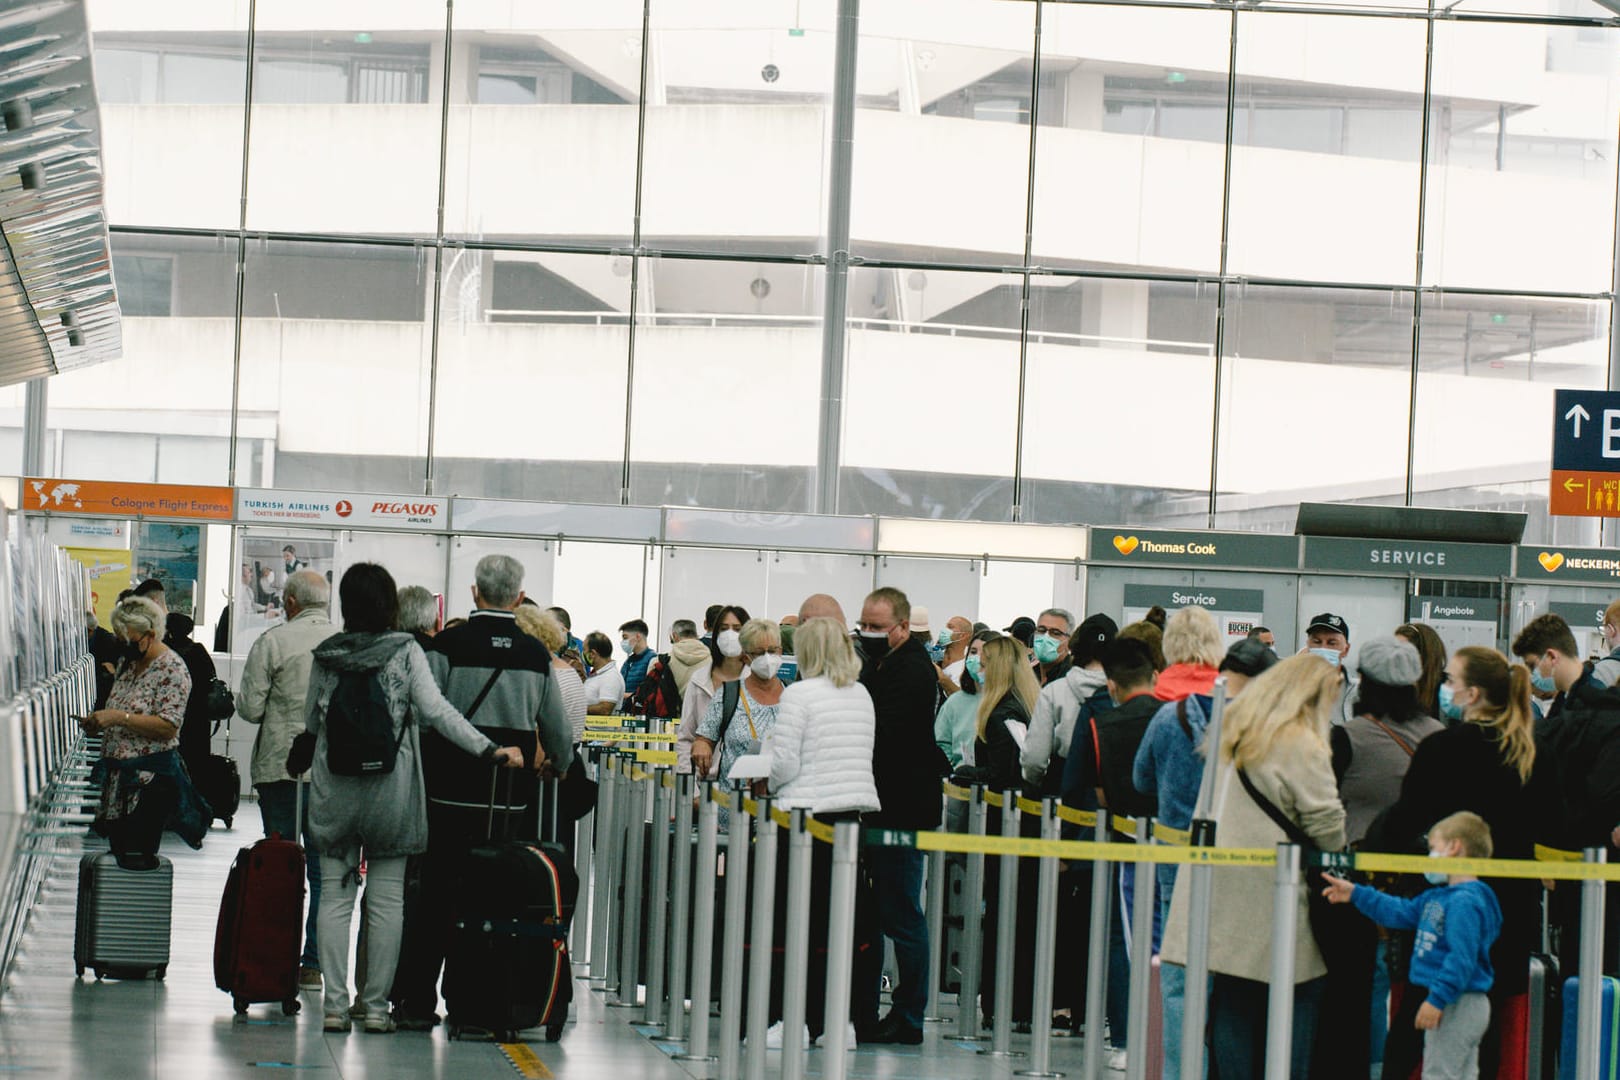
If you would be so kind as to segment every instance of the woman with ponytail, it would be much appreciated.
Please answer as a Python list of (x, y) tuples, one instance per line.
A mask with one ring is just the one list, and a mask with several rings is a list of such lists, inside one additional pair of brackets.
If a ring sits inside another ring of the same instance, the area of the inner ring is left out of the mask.
[[(1436, 822), (1460, 810), (1476, 813), (1490, 825), (1497, 859), (1532, 859), (1534, 850), (1532, 777), (1536, 760), (1529, 670), (1490, 648), (1471, 646), (1457, 650), (1448, 661), (1438, 695), (1441, 710), (1453, 727), (1428, 737), (1419, 745), (1403, 781), (1399, 801), (1374, 825), (1363, 848), (1410, 854), (1427, 847), (1424, 837)], [(1490, 955), (1496, 982), (1490, 994), (1492, 1024), (1480, 1047), (1480, 1076), (1496, 1076), (1501, 1053), (1500, 1035), (1505, 1007), (1527, 992), (1529, 957), (1539, 938), (1539, 883), (1528, 880), (1485, 879), (1497, 894), (1504, 916), (1503, 929)], [(1406, 993), (1390, 1025), (1384, 1060), (1384, 1076), (1407, 1077), (1422, 1055), (1422, 1039), (1413, 1022), (1423, 994)]]

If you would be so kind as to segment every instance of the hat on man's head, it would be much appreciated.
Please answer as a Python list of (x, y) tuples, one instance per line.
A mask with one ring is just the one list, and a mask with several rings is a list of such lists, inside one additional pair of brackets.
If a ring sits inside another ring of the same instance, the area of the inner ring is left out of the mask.
[(1422, 675), (1422, 661), (1417, 649), (1410, 643), (1398, 637), (1391, 636), (1371, 639), (1360, 647), (1358, 666), (1362, 675), (1386, 686), (1414, 686)]
[(1083, 667), (1101, 658), (1103, 648), (1117, 637), (1118, 627), (1114, 620), (1105, 614), (1098, 613), (1087, 617), (1076, 629), (1070, 640), (1070, 654), (1074, 663)]
[(909, 622), (910, 632), (915, 633), (928, 634), (932, 631), (929, 622), (929, 612), (927, 607), (920, 605), (912, 605)]
[(1313, 630), (1321, 629), (1338, 633), (1348, 641), (1350, 640), (1350, 631), (1347, 622), (1340, 616), (1330, 613), (1322, 613), (1311, 619), (1306, 628), (1307, 635)]
[(1227, 652), (1219, 667), (1220, 672), (1232, 672), (1251, 677), (1258, 676), (1278, 662), (1278, 657), (1272, 649), (1257, 639), (1246, 639), (1236, 642)]
[(1011, 625), (1005, 628), (1004, 632), (1015, 638), (1027, 647), (1032, 645), (1037, 626), (1035, 620), (1026, 616), (1022, 616), (1015, 619)]

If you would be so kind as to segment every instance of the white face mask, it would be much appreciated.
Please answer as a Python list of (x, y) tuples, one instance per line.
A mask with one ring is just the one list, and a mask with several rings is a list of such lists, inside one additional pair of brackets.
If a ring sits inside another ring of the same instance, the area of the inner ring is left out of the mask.
[(775, 677), (783, 661), (783, 656), (775, 654), (767, 653), (754, 659), (750, 666), (752, 673), (761, 680), (768, 681)]
[(728, 629), (720, 632), (716, 639), (716, 643), (722, 657), (733, 658), (742, 655), (742, 647), (740, 641), (740, 636), (737, 631)]

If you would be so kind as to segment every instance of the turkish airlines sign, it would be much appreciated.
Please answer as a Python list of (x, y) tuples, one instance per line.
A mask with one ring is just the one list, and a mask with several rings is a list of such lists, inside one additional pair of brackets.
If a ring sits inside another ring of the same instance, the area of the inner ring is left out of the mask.
[(449, 525), (449, 499), (429, 497), (256, 489), (238, 489), (236, 505), (238, 522), (243, 524), (324, 526), (351, 529), (391, 529), (413, 531), (444, 531)]

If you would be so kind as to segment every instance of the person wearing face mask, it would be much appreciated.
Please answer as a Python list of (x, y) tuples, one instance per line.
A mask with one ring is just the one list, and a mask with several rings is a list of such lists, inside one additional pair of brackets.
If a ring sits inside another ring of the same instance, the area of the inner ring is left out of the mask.
[(593, 631), (586, 637), (586, 655), (591, 671), (585, 682), (588, 715), (612, 715), (620, 710), (624, 696), (624, 681), (614, 662), (612, 644), (607, 635), (599, 631)]
[(1074, 616), (1065, 609), (1049, 608), (1038, 616), (1031, 645), (1036, 664), (1037, 680), (1043, 687), (1062, 680), (1069, 670), (1069, 640), (1075, 629)]
[(1356, 699), (1357, 681), (1345, 668), (1345, 660), (1350, 649), (1350, 629), (1343, 617), (1330, 613), (1324, 613), (1314, 617), (1306, 627), (1307, 643), (1304, 651), (1313, 654), (1334, 665), (1339, 672), (1342, 688), (1334, 718), (1334, 724), (1346, 724), (1355, 716), (1354, 704)]
[[(784, 685), (775, 677), (783, 659), (779, 627), (774, 620), (759, 618), (749, 620), (736, 635), (745, 674), (735, 692), (725, 685), (712, 699), (696, 733), (690, 754), (694, 773), (708, 775), (717, 759), (719, 780), (728, 781), (731, 769), (740, 756), (760, 753), (764, 741), (775, 726)], [(716, 638), (723, 651), (730, 646), (730, 631), (722, 629)], [(729, 817), (725, 807), (721, 811), (721, 828), (726, 829)]]
[(118, 603), (110, 619), (121, 651), (116, 676), (105, 707), (87, 714), (80, 722), (86, 734), (102, 738), (102, 759), (94, 766), (93, 779), (101, 784), (101, 797), (93, 828), (108, 839), (111, 852), (128, 868), (154, 865), (163, 830), (173, 827), (191, 847), (199, 847), (210, 822), (207, 810), (195, 794), (177, 750), (191, 684), (184, 662), (162, 642), (165, 619), (163, 610), (146, 597), (132, 596)]
[[(1441, 697), (1442, 709), (1461, 723), (1423, 739), (1411, 759), (1396, 803), (1370, 827), (1363, 848), (1405, 854), (1419, 851), (1433, 824), (1461, 810), (1475, 812), (1489, 824), (1500, 859), (1533, 859), (1538, 813), (1551, 772), (1538, 758), (1530, 700), (1530, 671), (1489, 648), (1470, 646), (1457, 650), (1448, 661)], [(1499, 978), (1491, 993), (1493, 1022), (1481, 1048), (1480, 1075), (1495, 1076), (1501, 1051), (1498, 1021), (1508, 998), (1527, 992), (1530, 953), (1540, 940), (1539, 886), (1535, 881), (1487, 879), (1501, 905), (1505, 924), (1490, 958)], [(1385, 1075), (1404, 1076), (1416, 1063), (1392, 1040), (1385, 1050)]]
[[(741, 680), (746, 670), (739, 631), (750, 620), (747, 611), (739, 606), (716, 605), (710, 627), (709, 658), (692, 671), (682, 701), (681, 721), (676, 742), (677, 772), (693, 773), (692, 750), (699, 726), (707, 714), (711, 703), (726, 683)], [(707, 779), (718, 779), (718, 761), (711, 759)]]
[(1592, 678), (1601, 685), (1608, 687), (1620, 686), (1620, 598), (1608, 605), (1603, 618), (1602, 631), (1605, 644), (1609, 651), (1608, 655), (1595, 662)]
[(973, 635), (965, 650), (959, 690), (948, 697), (935, 718), (934, 727), (936, 745), (950, 759), (953, 769), (974, 765), (973, 748), (980, 681), (982, 674), (982, 650), (987, 642), (993, 641), (1002, 636), (993, 631), (982, 631)]
[[(1084, 702), (1106, 683), (1101, 654), (1117, 635), (1118, 625), (1106, 614), (1089, 616), (1076, 630), (1064, 646), (1064, 674), (1043, 684), (1021, 753), (1021, 766), (1025, 782), (1052, 795), (1058, 795), (1077, 720)], [(1043, 631), (1036, 639), (1037, 653), (1042, 650)], [(1041, 622), (1045, 624), (1050, 613), (1043, 613)]]
[[(1493, 1012), (1487, 994), (1495, 985), (1491, 948), (1503, 928), (1503, 914), (1494, 892), (1472, 875), (1428, 872), (1423, 876), (1434, 887), (1411, 899), (1397, 898), (1326, 873), (1325, 896), (1334, 904), (1353, 904), (1356, 910), (1377, 924), (1393, 929), (1417, 932), (1410, 964), (1411, 985), (1390, 1028), (1390, 1040), (1404, 1059), (1418, 1053), (1416, 1032), (1422, 1030), (1423, 1077), (1480, 1077), (1481, 1045)], [(1490, 859), (1493, 849), (1490, 827), (1476, 814), (1460, 811), (1435, 824), (1428, 836), (1430, 857)]]
[[(910, 635), (911, 604), (903, 591), (887, 586), (867, 595), (859, 620), (858, 645), (866, 657), (861, 680), (873, 699), (876, 719), (873, 768), (882, 809), (866, 819), (870, 827), (926, 832), (939, 828), (942, 815), (941, 777), (949, 772), (949, 762), (934, 744), (933, 728), (937, 682), (936, 670), (924, 647)], [(929, 974), (929, 933), (920, 902), (924, 860), (921, 851), (890, 848), (866, 863), (874, 888), (870, 903), (880, 934), (893, 942), (899, 974), (891, 1011), (880, 1023), (878, 1014), (883, 948), (865, 950), (857, 959), (852, 993), (858, 1036), (862, 1042), (920, 1045)]]
[(624, 685), (624, 703), (626, 704), (639, 688), (655, 655), (648, 645), (649, 626), (640, 618), (623, 623), (619, 629), (621, 635), (620, 646), (625, 658), (620, 667)]
[(1439, 688), (1443, 682), (1448, 655), (1445, 644), (1434, 627), (1422, 622), (1405, 623), (1395, 629), (1394, 634), (1410, 643), (1416, 648), (1422, 662), (1422, 673), (1416, 684), (1419, 706), (1426, 715), (1443, 720), (1439, 706)]
[(961, 688), (961, 678), (965, 669), (965, 662), (974, 633), (973, 624), (966, 617), (958, 615), (951, 618), (938, 636), (937, 643), (940, 652), (936, 664), (938, 671), (938, 681), (942, 700), (947, 700)]

